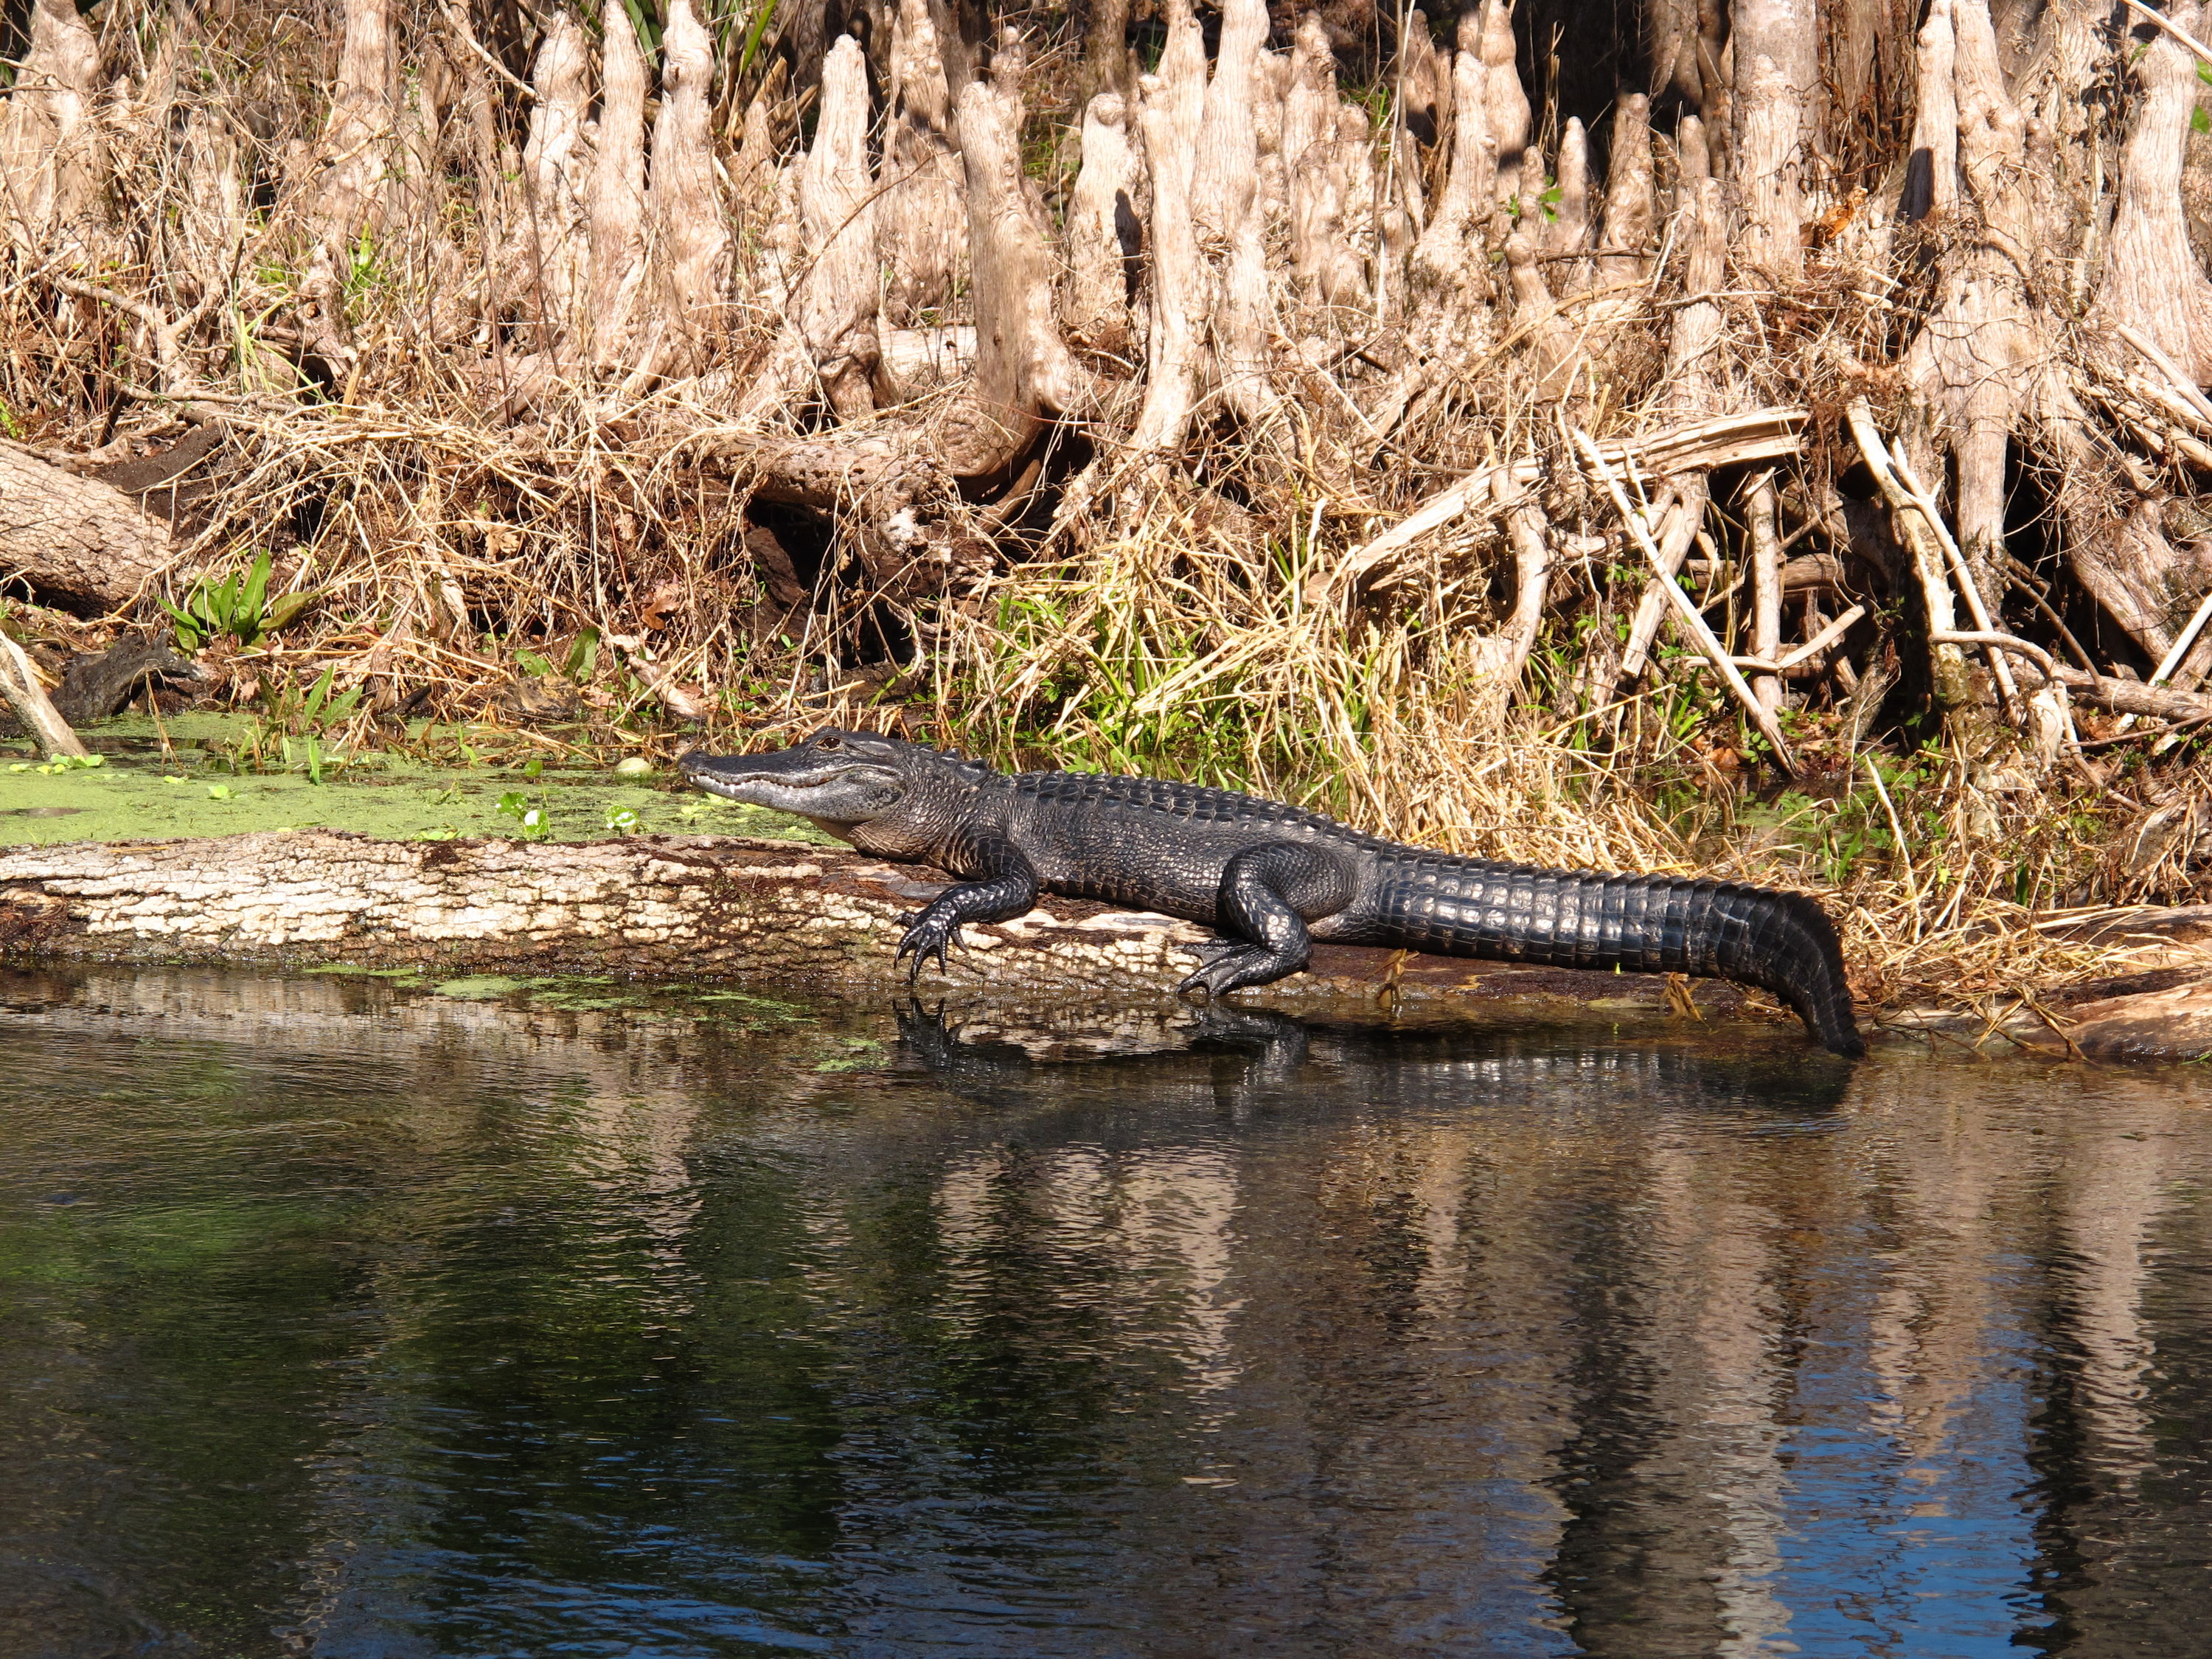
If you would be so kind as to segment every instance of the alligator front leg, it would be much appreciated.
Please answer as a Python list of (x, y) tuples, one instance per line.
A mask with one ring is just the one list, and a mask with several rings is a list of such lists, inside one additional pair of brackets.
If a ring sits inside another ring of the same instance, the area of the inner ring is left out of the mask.
[(941, 972), (949, 967), (949, 951), (963, 923), (1001, 921), (1022, 915), (1034, 908), (1039, 895), (1039, 879), (1027, 858), (1007, 841), (997, 836), (978, 836), (963, 848), (958, 873), (972, 878), (948, 889), (911, 920), (898, 947), (896, 960), (913, 959), (908, 975), (910, 986), (917, 980), (924, 962), (934, 955)]
[(1334, 914), (1351, 900), (1354, 882), (1340, 861), (1328, 852), (1302, 842), (1273, 842), (1243, 850), (1230, 860), (1224, 871), (1217, 900), (1217, 925), (1226, 937), (1200, 948), (1212, 958), (1179, 985), (1178, 994), (1218, 997), (1235, 989), (1273, 982), (1306, 966), (1312, 945), (1308, 921)]

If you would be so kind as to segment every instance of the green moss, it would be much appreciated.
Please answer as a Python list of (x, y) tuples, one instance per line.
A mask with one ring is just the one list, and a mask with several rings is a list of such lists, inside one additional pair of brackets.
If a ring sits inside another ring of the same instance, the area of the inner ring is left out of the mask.
[(495, 975), (473, 975), (442, 981), (436, 988), (438, 993), (445, 996), (470, 1000), (489, 1000), (500, 999), (544, 981), (518, 979)]
[[(312, 827), (349, 830), (392, 841), (489, 837), (580, 842), (611, 838), (610, 819), (643, 833), (736, 835), (836, 845), (804, 820), (722, 801), (676, 784), (669, 775), (618, 775), (608, 767), (548, 769), (533, 777), (509, 767), (435, 768), (381, 755), (325, 775), (319, 785), (303, 772), (231, 773), (201, 745), (228, 741), (236, 717), (186, 714), (166, 723), (173, 753), (164, 757), (153, 724), (140, 715), (100, 724), (83, 733), (105, 763), (95, 768), (41, 775), (36, 753), (25, 742), (0, 743), (0, 844), (24, 845), (206, 836)], [(498, 806), (501, 797), (519, 794), (544, 811), (542, 835)]]

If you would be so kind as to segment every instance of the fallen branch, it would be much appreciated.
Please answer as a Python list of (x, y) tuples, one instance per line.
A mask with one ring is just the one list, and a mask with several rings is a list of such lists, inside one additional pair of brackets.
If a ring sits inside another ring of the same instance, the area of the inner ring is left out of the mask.
[(1812, 658), (1839, 640), (1866, 615), (1865, 606), (1855, 605), (1849, 611), (1828, 623), (1809, 641), (1774, 659), (1753, 656), (1739, 656), (1732, 659), (1739, 669), (1779, 676)]
[(27, 655), (14, 640), (0, 633), (0, 698), (4, 700), (25, 730), (37, 738), (46, 757), (87, 757), (88, 750), (54, 708), (40, 681)]
[(1735, 694), (1771, 748), (1778, 763), (1788, 775), (1796, 776), (1797, 769), (1773, 712), (1764, 706), (1735, 667), (1726, 649), (1705, 622), (1698, 608), (1668, 572), (1662, 553), (1626, 494), (1618, 476), (1588, 435), (1577, 429), (1573, 434), (1586, 459), (1603, 482), (1624, 521), (1650, 563), (1679, 618)]
[[(1738, 416), (1693, 422), (1644, 437), (1612, 441), (1596, 447), (1595, 453), (1617, 464), (1633, 455), (1638, 465), (1658, 474), (1704, 470), (1752, 460), (1779, 459), (1797, 453), (1807, 411), (1798, 408), (1769, 408)], [(1533, 459), (1480, 470), (1427, 499), (1404, 520), (1348, 554), (1330, 570), (1310, 580), (1306, 594), (1309, 603), (1323, 603), (1333, 593), (1340, 593), (1419, 539), (1464, 516), (1500, 514), (1519, 503), (1522, 488), (1541, 477), (1542, 465)]]
[(1990, 653), (2012, 653), (2031, 659), (2048, 678), (2057, 672), (2052, 659), (2040, 647), (2008, 634), (1985, 629), (1970, 631), (1944, 630), (1931, 632), (1931, 639), (1938, 644), (1974, 645)]
[(1970, 694), (1964, 657), (1956, 643), (1947, 643), (1939, 636), (1956, 631), (1951, 586), (1937, 538), (1941, 532), (1936, 514), (1899, 477), (1888, 444), (1874, 423), (1871, 410), (1863, 399), (1855, 399), (1847, 406), (1846, 419), (1864, 461), (1875, 478), (1911, 556), (1914, 574), (1922, 594), (1929, 629), (1932, 687), (1939, 710), (1962, 708)]
[[(2049, 675), (2037, 671), (2036, 690), (2045, 684), (2058, 684), (2085, 702), (2113, 713), (2146, 716), (2183, 724), (2212, 720), (2212, 696), (2053, 665)], [(2027, 645), (2025, 641), (2013, 641), (2012, 645)]]
[[(2153, 687), (2162, 685), (2178, 670), (2208, 621), (2212, 619), (2212, 593), (2208, 593), (2175, 641), (2174, 644), (2154, 671), (2147, 683)], [(2123, 719), (2120, 729), (2124, 732), (2135, 718), (2130, 715)]]

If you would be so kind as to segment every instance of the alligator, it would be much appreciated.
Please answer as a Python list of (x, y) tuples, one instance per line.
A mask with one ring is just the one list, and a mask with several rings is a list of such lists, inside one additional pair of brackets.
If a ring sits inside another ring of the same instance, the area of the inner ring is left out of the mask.
[(1279, 980), (1305, 967), (1315, 939), (1530, 964), (1723, 977), (1767, 989), (1789, 1003), (1819, 1042), (1841, 1055), (1863, 1054), (1837, 933), (1820, 904), (1806, 896), (1723, 881), (1556, 870), (1444, 854), (1361, 834), (1318, 814), (1234, 792), (1155, 779), (1062, 772), (1001, 775), (973, 760), (884, 736), (830, 726), (785, 750), (742, 757), (689, 753), (679, 764), (688, 781), (717, 796), (801, 816), (859, 849), (885, 859), (933, 864), (959, 879), (910, 920), (896, 954), (914, 979), (932, 957), (944, 970), (962, 924), (1005, 921), (1030, 910), (1042, 891), (1159, 912), (1213, 927), (1219, 933), (1178, 991), (1196, 1001)]

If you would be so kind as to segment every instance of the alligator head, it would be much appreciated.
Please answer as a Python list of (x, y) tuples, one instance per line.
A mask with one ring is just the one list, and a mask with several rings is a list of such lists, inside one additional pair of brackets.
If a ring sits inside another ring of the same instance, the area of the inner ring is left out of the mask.
[(714, 756), (695, 750), (679, 761), (681, 773), (692, 785), (723, 798), (805, 817), (829, 833), (877, 851), (895, 854), (908, 852), (906, 843), (927, 841), (949, 794), (984, 775), (981, 767), (926, 747), (866, 732), (829, 727), (785, 750), (750, 756)]

